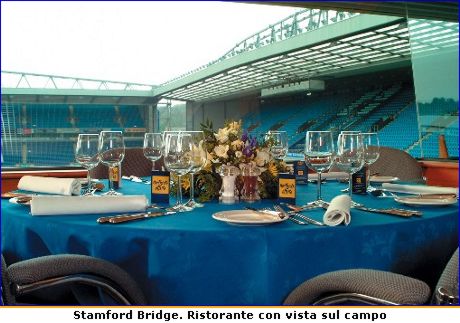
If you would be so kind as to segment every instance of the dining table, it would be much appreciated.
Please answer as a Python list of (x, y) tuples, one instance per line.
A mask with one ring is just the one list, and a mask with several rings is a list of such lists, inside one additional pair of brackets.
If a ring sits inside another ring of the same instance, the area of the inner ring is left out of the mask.
[[(337, 226), (301, 225), (289, 220), (257, 225), (237, 224), (216, 220), (212, 215), (222, 211), (245, 210), (247, 206), (259, 209), (274, 206), (278, 201), (266, 199), (252, 203), (240, 202), (228, 204), (217, 201), (206, 202), (203, 207), (190, 211), (116, 224), (96, 223), (101, 214), (31, 216), (30, 206), (11, 203), (4, 198), (1, 203), (2, 251), (7, 263), (48, 255), (69, 253), (89, 255), (113, 262), (128, 272), (140, 286), (151, 305), (281, 305), (286, 296), (302, 282), (317, 275), (336, 270), (362, 268), (389, 271), (421, 279), (433, 287), (449, 258), (458, 245), (458, 203), (444, 206), (416, 206), (397, 203), (394, 199), (354, 194), (353, 200), (368, 207), (414, 209), (422, 212), (421, 216), (403, 217), (351, 209), (351, 224)], [(144, 183), (123, 180), (119, 193), (126, 195), (144, 194), (150, 199), (151, 186)], [(316, 198), (316, 184), (297, 184), (296, 191), (296, 205), (302, 205)], [(322, 189), (323, 199), (329, 201), (348, 186), (333, 179), (324, 183)], [(302, 212), (313, 219), (322, 222), (325, 210), (319, 208)]]

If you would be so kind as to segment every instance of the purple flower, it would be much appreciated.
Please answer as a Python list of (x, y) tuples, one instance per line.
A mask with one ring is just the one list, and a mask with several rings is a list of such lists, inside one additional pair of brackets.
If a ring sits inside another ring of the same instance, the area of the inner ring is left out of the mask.
[(257, 144), (257, 142), (256, 137), (252, 137), (250, 140), (250, 146), (253, 148), (255, 148)]
[(245, 142), (248, 140), (248, 134), (247, 130), (244, 130), (244, 131), (241, 138), (242, 141)]
[(251, 146), (246, 146), (245, 148), (244, 146), (243, 153), (246, 157), (251, 157), (252, 153), (252, 149)]

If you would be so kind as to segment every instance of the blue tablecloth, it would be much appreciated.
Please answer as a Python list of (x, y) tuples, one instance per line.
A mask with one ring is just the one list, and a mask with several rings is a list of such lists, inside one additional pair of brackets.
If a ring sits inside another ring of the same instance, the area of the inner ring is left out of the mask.
[[(404, 218), (353, 210), (351, 225), (337, 227), (301, 226), (289, 221), (277, 224), (255, 227), (230, 225), (214, 220), (210, 215), (219, 210), (243, 209), (246, 204), (225, 205), (217, 203), (206, 203), (205, 207), (191, 212), (116, 225), (97, 224), (96, 219), (101, 215), (81, 215), (33, 217), (26, 206), (12, 204), (2, 199), (2, 250), (8, 263), (44, 255), (64, 253), (75, 253), (95, 256), (114, 262), (126, 270), (137, 280), (152, 304), (201, 305), (278, 305), (294, 287), (303, 281), (316, 275), (333, 270), (352, 268), (369, 268), (393, 271), (422, 279), (433, 285), (445, 263), (458, 244), (458, 204), (444, 207), (422, 207), (423, 217)], [(355, 195), (353, 199), (372, 207), (404, 207), (389, 199)], [(149, 194), (149, 185), (124, 181), (121, 191), (125, 194)], [(313, 200), (316, 194), (316, 185), (298, 186), (298, 204)], [(345, 185), (334, 182), (329, 182), (323, 186), (323, 197), (328, 200), (337, 195)], [(317, 220), (321, 220), (324, 211), (318, 209), (306, 213)], [(272, 205), (273, 201), (264, 201), (253, 205), (259, 207)]]

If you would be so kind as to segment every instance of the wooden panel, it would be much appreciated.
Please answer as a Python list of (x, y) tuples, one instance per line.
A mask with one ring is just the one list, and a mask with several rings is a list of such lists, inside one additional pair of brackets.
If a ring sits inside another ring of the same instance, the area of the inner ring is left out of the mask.
[(88, 171), (84, 170), (48, 170), (46, 171), (14, 171), (2, 172), (1, 191), (3, 193), (13, 190), (17, 189), (17, 185), (19, 180), (22, 176), (29, 175), (49, 177), (72, 178), (79, 178), (86, 177)]
[(423, 174), (427, 180), (427, 184), (436, 186), (457, 187), (459, 186), (458, 162), (452, 162), (430, 161), (422, 161)]

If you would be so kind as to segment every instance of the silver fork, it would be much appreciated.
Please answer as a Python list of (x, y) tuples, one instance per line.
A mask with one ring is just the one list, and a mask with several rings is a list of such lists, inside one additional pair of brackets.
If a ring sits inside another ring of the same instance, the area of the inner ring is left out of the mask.
[(283, 215), (283, 217), (288, 217), (288, 219), (297, 224), (302, 225), (307, 225), (308, 223), (301, 221), (291, 216), (290, 214), (286, 213), (282, 207), (278, 205), (274, 205), (274, 209), (278, 212), (279, 212), (280, 216)]

